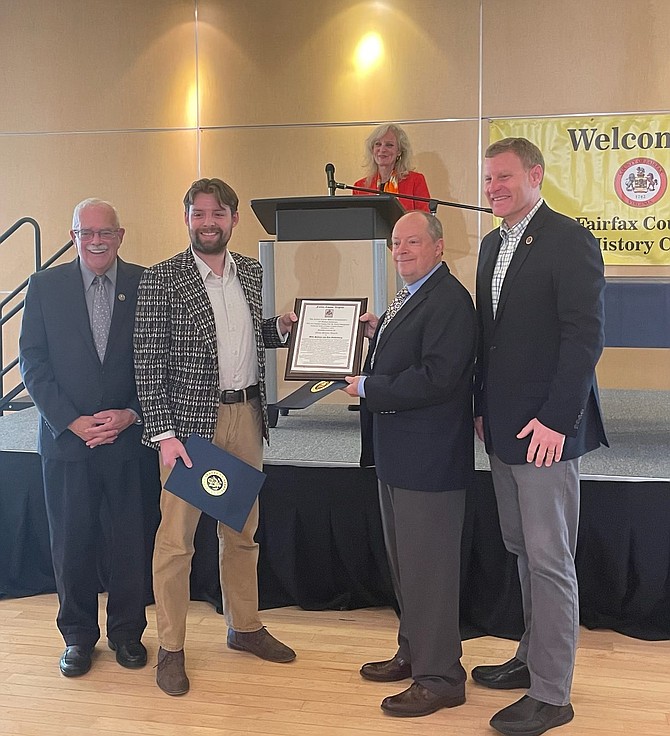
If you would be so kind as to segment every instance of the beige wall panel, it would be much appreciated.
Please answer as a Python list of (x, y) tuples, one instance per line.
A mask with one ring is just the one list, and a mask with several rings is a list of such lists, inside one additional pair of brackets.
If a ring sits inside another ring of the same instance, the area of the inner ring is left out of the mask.
[(631, 278), (658, 278), (660, 277), (670, 279), (670, 266), (610, 266), (605, 266), (605, 274), (606, 278), (622, 277)]
[[(327, 194), (325, 163), (331, 160), (336, 166), (336, 180), (350, 184), (363, 175), (362, 166), (363, 141), (371, 128), (367, 126), (329, 127), (267, 128), (257, 128), (204, 131), (202, 135), (202, 172), (204, 176), (219, 176), (229, 181), (240, 197), (240, 221), (231, 244), (233, 249), (254, 256), (258, 253), (257, 242), (262, 239), (270, 239), (256, 219), (248, 204), (254, 198), (294, 196), (313, 196)], [(452, 123), (413, 124), (405, 126), (415, 151), (417, 168), (425, 174), (433, 196), (444, 200), (477, 204), (478, 191), (477, 170), (477, 123)], [(454, 272), (468, 288), (473, 289), (478, 243), (476, 213), (463, 210), (440, 208), (439, 216), (445, 228), (446, 259)]]
[(670, 391), (670, 349), (605, 348), (597, 368), (598, 381), (601, 388), (626, 389), (648, 389)]
[[(481, 191), (478, 174), (478, 145), (477, 136), (478, 126), (475, 121), (415, 124), (404, 126), (410, 136), (415, 154), (417, 170), (425, 174), (432, 196), (444, 201), (479, 206), (488, 206), (481, 199)], [(445, 206), (439, 206), (438, 215), (443, 225), (445, 237), (445, 259), (452, 271), (470, 291), (474, 293), (477, 255), (479, 246), (478, 213), (469, 210)], [(486, 216), (483, 221), (485, 226), (491, 220)]]
[(55, 131), (104, 130), (130, 128), (181, 127), (195, 124), (194, 0), (97, 0), (58, 2), (39, 0), (4, 0), (0, 5), (0, 26), (3, 38), (0, 47), (0, 67), (2, 71), (2, 104), (0, 108), (0, 131)]
[[(199, 62), (202, 126), (444, 118), (477, 116), (478, 91), (478, 46), (479, 4), (470, 0), (417, 0), (411, 4), (401, 0), (340, 0), (330, 3), (299, 0), (276, 0), (272, 2), (225, 2), (221, 0), (199, 0)], [(369, 33), (377, 33), (384, 53), (378, 65), (365, 72), (357, 69), (354, 59), (359, 42)]]
[[(0, 230), (22, 216), (30, 215), (41, 224), (43, 239), (43, 257), (44, 261), (68, 240), (73, 206), (85, 198), (93, 195), (112, 201), (117, 207), (127, 232), (120, 255), (128, 260), (150, 265), (185, 246), (182, 200), (184, 193), (196, 175), (196, 134), (192, 131), (175, 132), (32, 136), (0, 136), (0, 159), (3, 163), (0, 185)], [(21, 254), (13, 245), (8, 270), (0, 252), (1, 279), (0, 290), (12, 288), (32, 271), (32, 246), (22, 232)], [(5, 242), (0, 251), (5, 251), (9, 246)]]
[(665, 0), (638, 0), (631, 2), (616, 0), (563, 0), (557, 3), (520, 0), (504, 3), (497, 0), (484, 0), (483, 27), (484, 52), (483, 61), (483, 113), (485, 117), (543, 115), (574, 113), (662, 110), (670, 109), (670, 60), (667, 41), (670, 24), (670, 4)]

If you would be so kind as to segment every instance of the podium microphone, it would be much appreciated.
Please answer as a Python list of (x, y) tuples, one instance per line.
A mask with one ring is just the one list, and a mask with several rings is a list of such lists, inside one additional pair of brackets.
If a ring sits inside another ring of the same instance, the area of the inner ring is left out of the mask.
[(335, 170), (335, 166), (331, 163), (327, 163), (325, 167), (325, 171), (327, 175), (328, 196), (335, 196), (336, 183), (334, 178)]

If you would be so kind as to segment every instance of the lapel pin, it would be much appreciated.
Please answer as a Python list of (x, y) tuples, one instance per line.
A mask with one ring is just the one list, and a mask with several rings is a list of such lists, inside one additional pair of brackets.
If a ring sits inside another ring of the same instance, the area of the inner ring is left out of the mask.
[(532, 236), (528, 236), (525, 241), (525, 244), (528, 245), (532, 244), (533, 240), (533, 238)]
[(126, 297), (125, 294), (121, 293), (119, 293), (117, 297), (119, 301), (125, 301)]

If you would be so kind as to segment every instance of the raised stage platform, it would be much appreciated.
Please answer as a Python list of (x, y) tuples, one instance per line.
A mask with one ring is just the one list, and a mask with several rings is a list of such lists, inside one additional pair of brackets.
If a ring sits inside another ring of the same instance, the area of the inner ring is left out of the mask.
[[(330, 608), (343, 609), (394, 603), (385, 556), (377, 503), (374, 470), (358, 468), (358, 416), (343, 405), (318, 405), (280, 418), (266, 453), (267, 481), (261, 493), (259, 584), (262, 608), (295, 605), (311, 610)], [(648, 639), (670, 639), (670, 395), (666, 392), (631, 391), (602, 391), (602, 400), (611, 447), (587, 455), (582, 461), (582, 507), (577, 558), (582, 623)], [(37, 415), (34, 409), (0, 417), (0, 598), (54, 591), (39, 460), (35, 451)], [(461, 624), (464, 636), (486, 634), (514, 638), (521, 632), (520, 598), (515, 563), (502, 544), (486, 455), (478, 445), (476, 482), (469, 490), (463, 544)], [(192, 577), (192, 596), (220, 606), (214, 521), (204, 516), (198, 531)], [(156, 510), (158, 491), (154, 483), (147, 484), (147, 507)]]

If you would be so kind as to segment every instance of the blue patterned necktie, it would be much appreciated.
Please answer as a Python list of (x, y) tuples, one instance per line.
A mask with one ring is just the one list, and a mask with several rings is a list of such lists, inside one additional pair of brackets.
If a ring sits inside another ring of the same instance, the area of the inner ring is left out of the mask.
[(378, 333), (374, 351), (370, 363), (372, 368), (374, 365), (376, 350), (382, 334), (391, 320), (395, 316), (402, 306), (409, 295), (409, 291), (406, 285), (396, 294), (396, 295), (387, 309), (381, 326)]
[(106, 275), (96, 276), (92, 283), (94, 291), (93, 295), (91, 317), (91, 328), (96, 349), (101, 362), (103, 361), (106, 349), (111, 320), (111, 313), (105, 283)]

